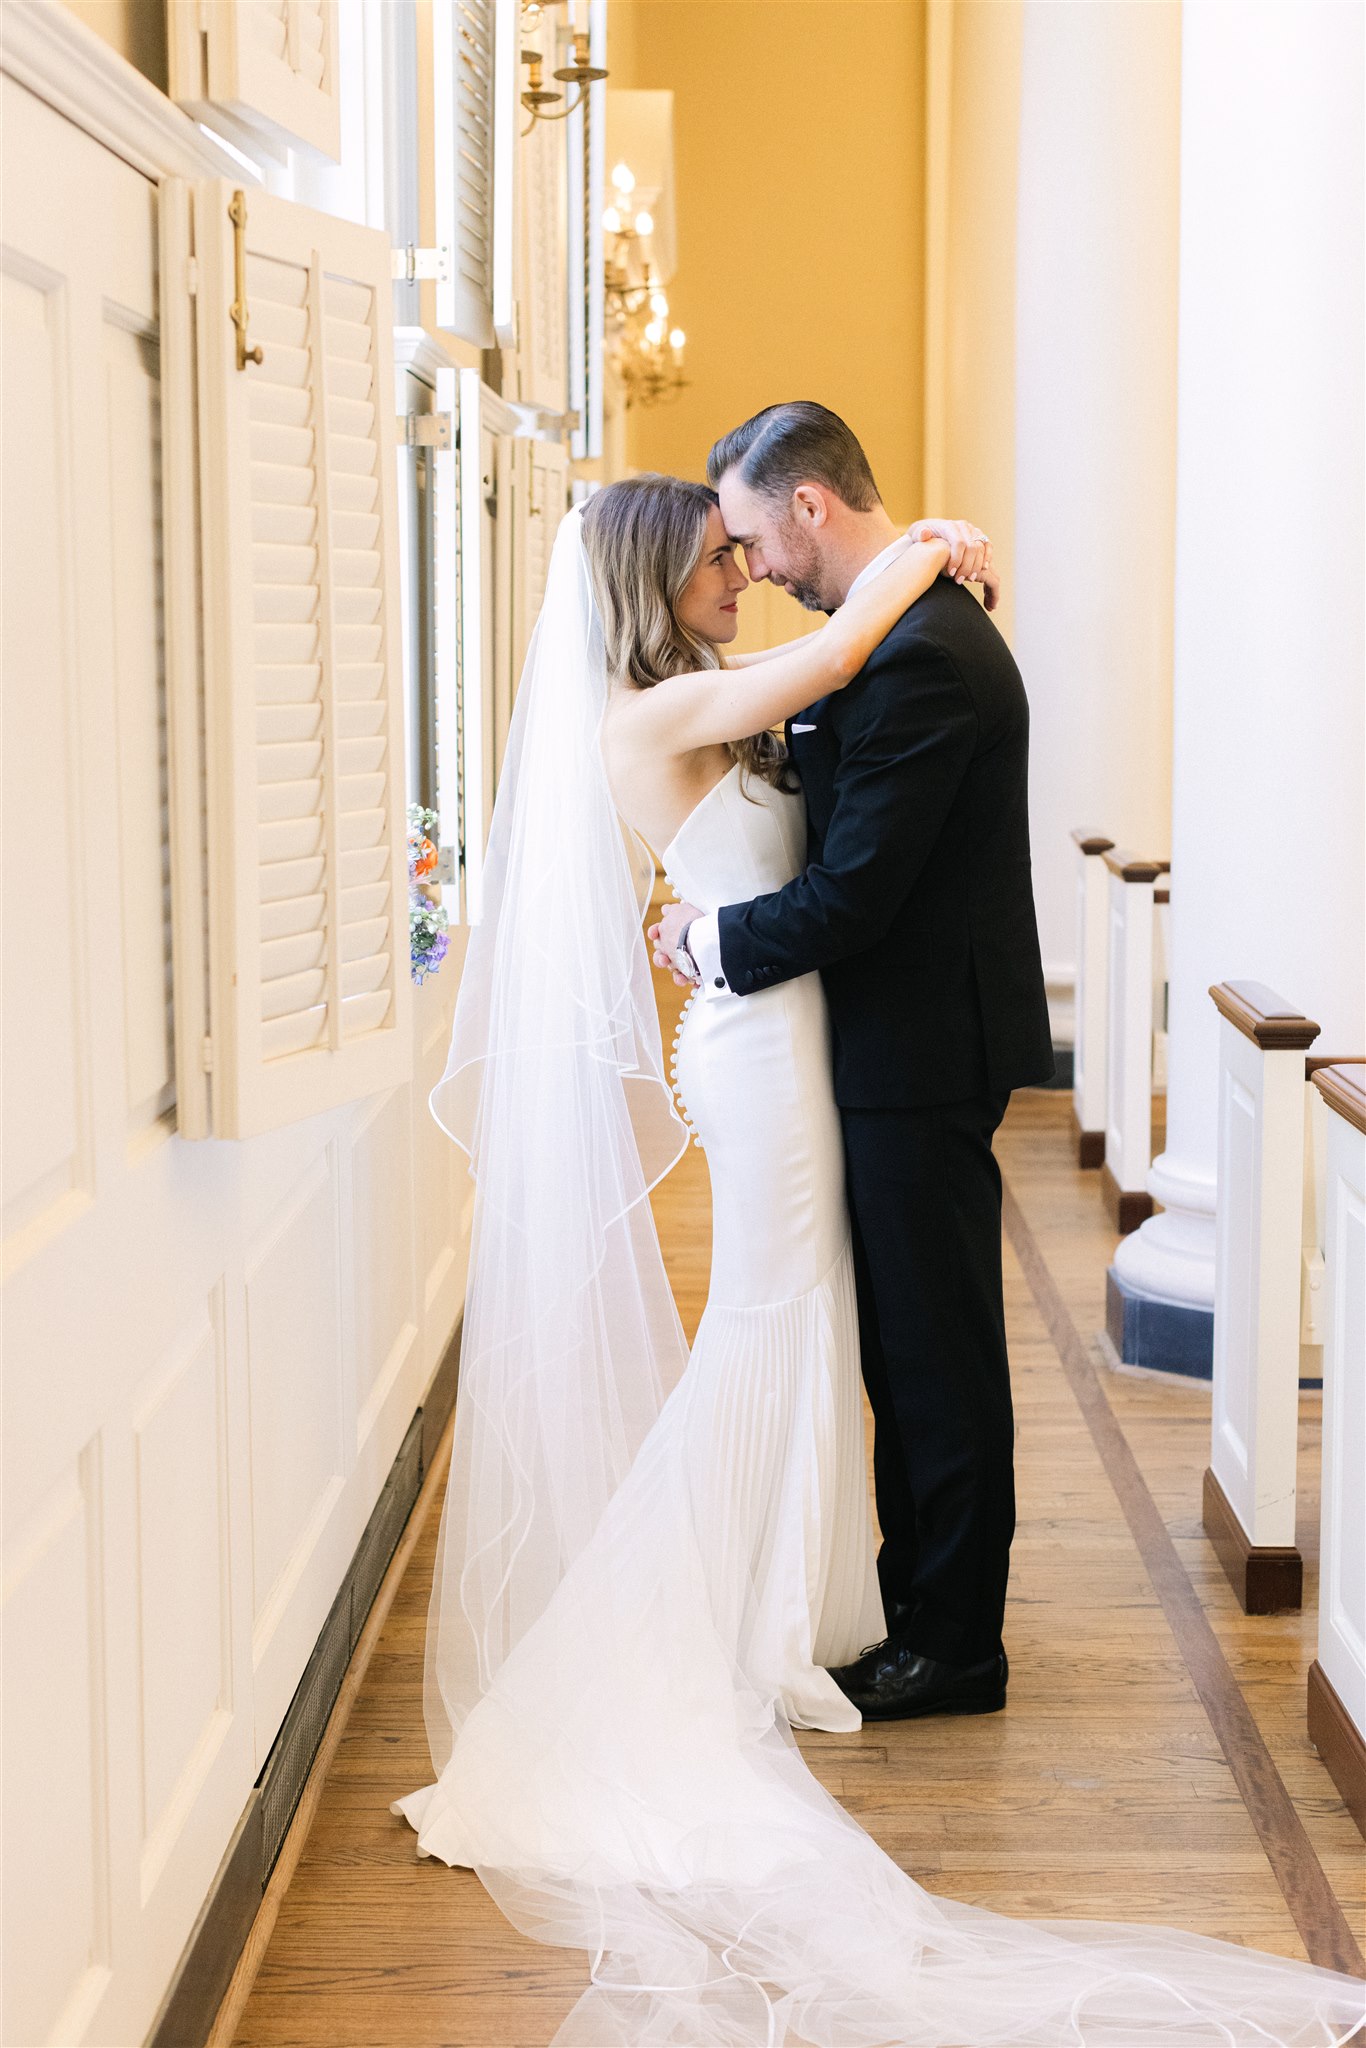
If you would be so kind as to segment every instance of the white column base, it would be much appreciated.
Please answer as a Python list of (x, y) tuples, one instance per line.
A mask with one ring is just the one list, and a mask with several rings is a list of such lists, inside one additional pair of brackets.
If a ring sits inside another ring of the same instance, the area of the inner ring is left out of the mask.
[(1113, 1266), (1127, 1287), (1160, 1300), (1212, 1312), (1215, 1292), (1215, 1182), (1203, 1175), (1193, 1174), (1165, 1152), (1154, 1161), (1147, 1177), (1147, 1187), (1163, 1209), (1122, 1240), (1115, 1252)]

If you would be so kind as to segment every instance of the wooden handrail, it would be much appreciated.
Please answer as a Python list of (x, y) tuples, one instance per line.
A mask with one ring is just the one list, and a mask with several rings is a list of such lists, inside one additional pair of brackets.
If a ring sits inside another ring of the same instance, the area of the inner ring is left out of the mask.
[(1114, 843), (1110, 838), (1083, 828), (1073, 828), (1071, 835), (1074, 843), (1084, 855), (1095, 855), (1105, 853), (1113, 847)]
[(1312, 1081), (1314, 1075), (1319, 1069), (1336, 1066), (1345, 1066), (1354, 1067), (1366, 1064), (1366, 1052), (1352, 1055), (1307, 1054), (1305, 1061), (1305, 1077), (1307, 1082)]
[(1361, 1133), (1366, 1134), (1366, 1062), (1343, 1062), (1317, 1069), (1313, 1075), (1313, 1083), (1328, 1105)]
[(1221, 1015), (1262, 1050), (1306, 1050), (1319, 1035), (1320, 1026), (1296, 1010), (1274, 991), (1265, 985), (1254, 981), (1236, 981), (1210, 986), (1209, 993)]
[(1154, 882), (1160, 875), (1170, 872), (1170, 861), (1164, 859), (1142, 856), (1128, 850), (1114, 849), (1104, 852), (1104, 863), (1110, 873), (1127, 882)]

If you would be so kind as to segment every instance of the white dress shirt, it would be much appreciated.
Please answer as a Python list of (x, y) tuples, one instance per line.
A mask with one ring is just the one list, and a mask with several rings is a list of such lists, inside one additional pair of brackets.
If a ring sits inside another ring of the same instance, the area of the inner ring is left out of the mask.
[[(712, 913), (699, 916), (688, 926), (688, 947), (698, 968), (701, 988), (707, 997), (733, 993), (721, 968), (718, 915)], [(911, 544), (912, 534), (908, 533), (900, 535), (866, 564), (851, 583), (846, 599), (888, 565)]]

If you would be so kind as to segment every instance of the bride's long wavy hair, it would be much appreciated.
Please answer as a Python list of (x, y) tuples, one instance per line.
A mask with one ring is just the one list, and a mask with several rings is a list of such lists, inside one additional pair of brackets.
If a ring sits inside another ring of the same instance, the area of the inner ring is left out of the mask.
[[(648, 473), (613, 483), (591, 496), (583, 507), (583, 535), (602, 617), (607, 664), (611, 680), (650, 689), (674, 675), (725, 665), (716, 646), (690, 632), (678, 616), (678, 604), (702, 557), (708, 513), (720, 500), (710, 486), (658, 473)], [(730, 751), (741, 767), (741, 788), (752, 773), (781, 789), (795, 789), (785, 745), (775, 733), (766, 731), (731, 742)]]

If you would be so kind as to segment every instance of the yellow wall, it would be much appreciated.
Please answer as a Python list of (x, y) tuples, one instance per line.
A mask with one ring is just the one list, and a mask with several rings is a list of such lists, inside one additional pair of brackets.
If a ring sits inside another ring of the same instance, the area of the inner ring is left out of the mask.
[(166, 48), (165, 0), (65, 0), (70, 9), (162, 91), (166, 90), (168, 79)]
[(609, 67), (616, 86), (673, 89), (679, 262), (669, 291), (674, 319), (686, 329), (689, 388), (672, 404), (630, 414), (628, 455), (631, 465), (700, 477), (711, 441), (760, 407), (785, 398), (816, 398), (846, 417), (864, 443), (889, 511), (908, 521), (922, 511), (922, 361), (924, 0), (609, 0)]

